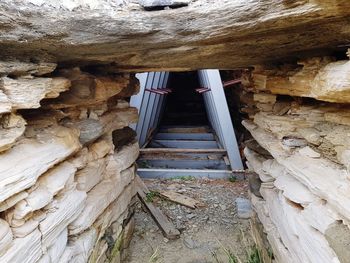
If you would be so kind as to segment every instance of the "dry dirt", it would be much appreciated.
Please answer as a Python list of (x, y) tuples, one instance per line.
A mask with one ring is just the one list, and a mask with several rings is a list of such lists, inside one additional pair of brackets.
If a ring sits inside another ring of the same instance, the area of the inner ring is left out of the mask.
[[(186, 180), (175, 179), (171, 180), (144, 180), (150, 190), (156, 191), (165, 190), (171, 190), (188, 196), (202, 202), (205, 206), (194, 209), (191, 209), (174, 203), (159, 197), (153, 199), (154, 204), (161, 209), (166, 216), (170, 219), (181, 232), (180, 238), (176, 240), (169, 240), (164, 237), (151, 217), (139, 203), (135, 214), (136, 224), (135, 232), (128, 250), (128, 257), (125, 263), (143, 263), (147, 262), (168, 263), (222, 263), (231, 262), (223, 249), (229, 250), (240, 258), (244, 263), (247, 252), (252, 244), (249, 219), (238, 219), (235, 203), (236, 197), (247, 197), (247, 193), (248, 189), (247, 182), (230, 182), (226, 180)], [(152, 255), (157, 255), (158, 260), (150, 261)]]

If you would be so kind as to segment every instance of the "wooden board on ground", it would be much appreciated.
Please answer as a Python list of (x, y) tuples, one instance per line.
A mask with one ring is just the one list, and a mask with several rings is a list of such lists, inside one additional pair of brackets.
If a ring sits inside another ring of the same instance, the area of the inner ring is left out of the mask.
[(175, 239), (179, 237), (180, 233), (175, 227), (168, 219), (160, 210), (160, 209), (153, 205), (153, 203), (149, 202), (146, 201), (146, 194), (150, 192), (149, 191), (147, 187), (139, 176), (137, 174), (136, 178), (136, 182), (138, 189), (138, 195), (142, 203), (146, 206), (150, 213), (153, 218), (162, 231), (165, 237), (169, 239)]
[(186, 196), (182, 194), (177, 193), (173, 191), (162, 191), (164, 192), (160, 192), (160, 195), (174, 202), (187, 207), (194, 209), (199, 206), (203, 206), (200, 202), (190, 197)]

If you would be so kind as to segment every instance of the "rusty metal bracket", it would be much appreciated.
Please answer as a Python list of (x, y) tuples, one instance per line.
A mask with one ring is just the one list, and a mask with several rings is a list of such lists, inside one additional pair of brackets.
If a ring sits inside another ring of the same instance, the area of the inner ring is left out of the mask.
[(210, 91), (212, 89), (210, 89), (206, 87), (202, 87), (200, 88), (196, 88), (198, 89), (194, 90), (200, 94)]
[(237, 84), (242, 82), (242, 80), (240, 79), (236, 79), (228, 81), (222, 83), (224, 88)]
[(145, 89), (145, 91), (146, 91), (157, 94), (162, 95), (166, 95), (170, 92), (165, 90), (166, 89)]

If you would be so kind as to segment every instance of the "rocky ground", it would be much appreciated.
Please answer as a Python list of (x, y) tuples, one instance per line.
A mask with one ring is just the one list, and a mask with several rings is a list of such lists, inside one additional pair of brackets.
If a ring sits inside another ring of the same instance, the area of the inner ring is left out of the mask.
[[(247, 182), (231, 182), (227, 180), (193, 180), (181, 178), (183, 179), (162, 180), (144, 180), (151, 191), (160, 191), (169, 190), (178, 192), (200, 201), (203, 205), (195, 209), (191, 209), (174, 203), (159, 197), (153, 198), (154, 204), (161, 209), (166, 216), (174, 223), (181, 233), (180, 239), (174, 240), (169, 240), (163, 237), (161, 232), (151, 217), (139, 203), (136, 214), (136, 229), (128, 251), (129, 256), (125, 262), (132, 263), (156, 262), (159, 263), (204, 263), (208, 262), (223, 263), (230, 262), (225, 250), (237, 255), (244, 263), (248, 251), (253, 243), (252, 241), (249, 220), (245, 219), (240, 219), (235, 202), (238, 197), (246, 198), (248, 189)], [(152, 254), (155, 259), (152, 262)]]

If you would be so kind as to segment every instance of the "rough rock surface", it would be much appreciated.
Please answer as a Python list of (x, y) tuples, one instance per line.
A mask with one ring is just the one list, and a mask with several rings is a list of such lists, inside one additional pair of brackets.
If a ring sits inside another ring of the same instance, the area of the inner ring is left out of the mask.
[[(347, 70), (348, 60), (338, 61), (334, 58), (310, 58), (298, 66), (294, 64), (266, 67), (257, 66), (251, 74), (243, 72), (243, 90), (241, 96), (248, 97), (242, 104), (249, 120), (244, 120), (243, 125), (261, 147), (257, 147), (251, 140), (246, 145), (244, 152), (248, 168), (259, 176), (261, 182), (254, 180), (257, 185), (253, 189), (259, 189), (259, 193), (252, 192), (251, 199), (253, 207), (263, 226), (277, 262), (318, 262), (347, 262), (348, 254), (350, 209), (347, 205), (350, 199), (349, 164), (349, 106), (350, 100), (347, 94), (350, 89)], [(309, 97), (318, 99), (303, 98)]]
[(179, 70), (201, 68), (235, 68), (288, 57), (297, 57), (302, 55), (304, 51), (317, 51), (327, 48), (334, 49), (347, 43), (350, 33), (349, 21), (350, 5), (348, 0), (277, 1), (273, 0), (263, 1), (225, 1), (199, 0), (179, 9), (148, 12), (132, 1), (90, 0), (76, 1), (29, 0), (21, 1), (5, 0), (0, 2), (0, 22), (1, 26), (0, 47), (5, 57), (16, 56), (33, 57), (72, 63), (85, 63), (90, 64), (113, 63), (112, 67), (120, 70), (151, 71), (155, 69)]
[[(134, 182), (135, 170), (133, 166), (138, 154), (138, 145), (134, 143), (135, 137), (129, 141), (121, 140), (116, 151), (113, 142), (112, 132), (116, 129), (120, 130), (137, 120), (137, 113), (125, 99), (138, 89), (138, 84), (134, 78), (126, 74), (111, 74), (95, 75), (76, 69), (61, 69), (55, 72), (56, 64), (13, 61), (0, 63), (0, 100), (3, 102), (0, 107), (0, 247), (0, 262), (8, 263), (17, 262), (35, 263), (86, 262), (91, 258), (91, 262), (95, 262), (93, 258), (97, 255), (99, 260), (118, 261), (128, 241), (123, 235), (127, 223), (132, 220), (133, 208), (132, 200), (136, 193)], [(80, 221), (82, 231), (71, 233), (71, 226)], [(100, 129), (85, 124), (92, 120)], [(121, 244), (125, 244), (118, 255), (116, 248)], [(119, 131), (120, 137), (125, 138), (125, 134)]]

